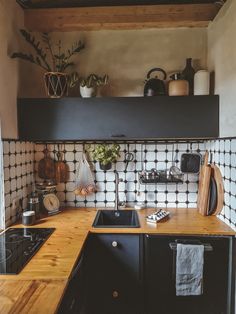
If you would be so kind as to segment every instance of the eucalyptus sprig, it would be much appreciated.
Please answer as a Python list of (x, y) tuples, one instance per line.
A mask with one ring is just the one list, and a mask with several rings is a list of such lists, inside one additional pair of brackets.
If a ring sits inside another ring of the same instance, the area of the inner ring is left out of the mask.
[[(36, 54), (34, 55), (30, 53), (14, 52), (11, 56), (11, 58), (19, 58), (39, 66), (48, 72), (66, 72), (64, 71), (75, 64), (71, 60), (72, 56), (84, 49), (85, 45), (80, 40), (72, 45), (71, 49), (68, 49), (67, 52), (62, 52), (61, 41), (59, 41), (57, 45), (58, 47), (58, 54), (54, 53), (53, 48), (52, 40), (47, 33), (42, 33), (41, 36), (46, 48), (42, 48), (41, 42), (37, 40), (31, 33), (21, 28), (20, 32), (23, 37), (33, 48)], [(49, 51), (51, 58), (51, 65), (47, 58), (47, 54), (45, 50)]]

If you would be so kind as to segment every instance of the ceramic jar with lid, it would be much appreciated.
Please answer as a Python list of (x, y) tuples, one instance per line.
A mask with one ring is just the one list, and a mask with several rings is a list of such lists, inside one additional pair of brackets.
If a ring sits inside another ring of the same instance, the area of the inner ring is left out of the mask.
[(176, 73), (170, 76), (171, 80), (172, 79), (169, 83), (168, 92), (169, 96), (185, 96), (189, 95), (189, 83), (188, 81), (181, 78), (181, 74), (180, 73)]

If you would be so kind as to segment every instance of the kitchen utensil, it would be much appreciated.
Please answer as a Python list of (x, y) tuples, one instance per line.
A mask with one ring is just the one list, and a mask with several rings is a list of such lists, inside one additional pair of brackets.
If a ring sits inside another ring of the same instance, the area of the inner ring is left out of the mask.
[(126, 163), (125, 167), (125, 171), (127, 171), (127, 168), (130, 162), (134, 160), (134, 154), (133, 153), (129, 153), (129, 152), (125, 154), (125, 163)]
[(48, 214), (48, 212), (43, 203), (43, 202), (45, 195), (50, 194), (56, 194), (56, 187), (55, 183), (48, 181), (50, 182), (37, 182), (36, 185), (36, 190), (38, 194), (39, 198), (40, 206), (40, 212), (43, 214)]
[(194, 76), (194, 95), (209, 95), (210, 85), (210, 73), (206, 70), (201, 70), (197, 72), (196, 72)]
[(43, 199), (43, 203), (45, 208), (48, 212), (49, 215), (52, 214), (58, 213), (59, 211), (60, 206), (60, 202), (56, 195), (51, 193), (52, 194), (46, 194)]
[(209, 202), (208, 212), (207, 215), (211, 215), (215, 212), (217, 205), (217, 187), (216, 182), (213, 176), (211, 174), (210, 185)]
[(180, 73), (175, 73), (170, 76), (170, 78), (173, 80), (169, 81), (168, 90), (169, 97), (170, 96), (185, 96), (189, 95), (189, 84), (187, 80), (183, 80)]
[(60, 149), (60, 145), (58, 143), (58, 149), (57, 156), (58, 160), (55, 163), (55, 180), (57, 184), (66, 182), (68, 179), (69, 173), (69, 169), (67, 164), (62, 159), (62, 153)]
[(201, 168), (199, 180), (198, 192), (197, 205), (200, 214), (203, 214), (201, 215), (206, 216), (207, 215), (209, 200), (210, 181), (211, 173), (211, 167), (208, 163), (209, 153), (210, 152), (206, 151), (204, 159), (204, 162)]
[[(166, 95), (166, 90), (164, 80), (166, 80), (167, 75), (165, 71), (163, 69), (159, 68), (152, 68), (147, 74), (147, 78), (144, 89), (144, 96), (151, 96)], [(154, 72), (161, 72), (163, 75), (163, 80), (158, 79), (158, 77), (152, 78), (149, 76)]]
[(212, 175), (216, 183), (217, 193), (217, 204), (215, 210), (212, 214), (214, 215), (218, 215), (221, 211), (223, 209), (224, 203), (224, 187), (222, 175), (220, 170), (218, 166), (214, 165), (211, 165), (212, 173)]
[(177, 154), (177, 152), (175, 158), (174, 157), (174, 149), (175, 147), (173, 143), (172, 156), (172, 165), (169, 170), (169, 176), (175, 178), (175, 179), (179, 179), (181, 180), (183, 176), (183, 175), (180, 169), (176, 166)]
[(45, 145), (45, 148), (43, 152), (44, 154), (44, 158), (39, 161), (38, 168), (38, 176), (43, 179), (55, 179), (55, 161), (49, 156), (49, 152), (47, 148), (47, 145)]
[(183, 173), (193, 173), (198, 174), (200, 170), (201, 160), (201, 155), (197, 153), (183, 153), (181, 156), (181, 166), (180, 168)]

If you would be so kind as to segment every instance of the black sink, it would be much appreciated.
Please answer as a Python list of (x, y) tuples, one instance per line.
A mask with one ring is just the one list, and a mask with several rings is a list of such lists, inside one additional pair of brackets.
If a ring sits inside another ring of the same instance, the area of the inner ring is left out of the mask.
[(98, 210), (98, 211), (93, 224), (93, 227), (98, 228), (139, 228), (140, 226), (138, 216), (136, 211), (134, 210), (117, 210), (119, 211), (113, 210)]

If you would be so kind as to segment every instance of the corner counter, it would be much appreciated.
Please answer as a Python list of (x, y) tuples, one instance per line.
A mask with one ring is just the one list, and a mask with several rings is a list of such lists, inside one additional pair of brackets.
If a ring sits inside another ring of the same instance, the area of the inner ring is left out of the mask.
[[(140, 234), (144, 233), (166, 235), (216, 235), (235, 236), (235, 231), (228, 226), (218, 218), (214, 216), (204, 217), (199, 214), (197, 209), (175, 208), (170, 208), (170, 219), (156, 224), (146, 223), (145, 216), (155, 211), (155, 209), (147, 209), (138, 211), (140, 223), (140, 228), (93, 228), (92, 224), (96, 214), (97, 210), (93, 208), (66, 208), (60, 214), (42, 219), (40, 222), (32, 227), (42, 228), (51, 227), (57, 228), (46, 242), (18, 275), (0, 275), (0, 313), (38, 313), (36, 314), (45, 313), (49, 314), (55, 313), (65, 290), (73, 268), (81, 253), (89, 232), (100, 233), (133, 233)], [(22, 228), (24, 225), (18, 224), (12, 227)]]

